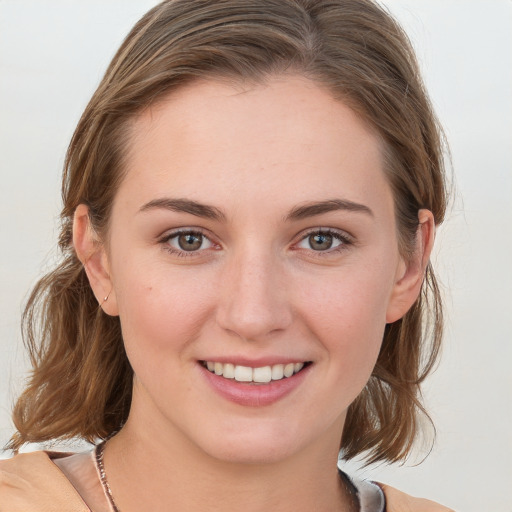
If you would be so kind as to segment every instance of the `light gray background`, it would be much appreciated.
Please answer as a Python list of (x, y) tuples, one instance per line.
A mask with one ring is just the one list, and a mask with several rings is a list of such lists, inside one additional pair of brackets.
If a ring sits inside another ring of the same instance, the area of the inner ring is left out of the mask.
[[(424, 393), (438, 431), (436, 446), (426, 461), (419, 466), (392, 468), (380, 466), (362, 474), (468, 512), (512, 512), (512, 383), (510, 368), (512, 361), (512, 230), (512, 2), (508, 0), (388, 0), (384, 2), (403, 23), (417, 51), (431, 95), (451, 144), (456, 180), (456, 199), (448, 220), (439, 233), (436, 262), (447, 296), (448, 317), (445, 349), (439, 370), (428, 380)], [(60, 174), (65, 150), (75, 124), (119, 43), (135, 21), (156, 2), (148, 0), (0, 0), (0, 311), (0, 445), (4, 444), (11, 434), (10, 409), (15, 395), (20, 391), (27, 366), (19, 335), (20, 311), (29, 289), (41, 272), (51, 264), (57, 232)]]

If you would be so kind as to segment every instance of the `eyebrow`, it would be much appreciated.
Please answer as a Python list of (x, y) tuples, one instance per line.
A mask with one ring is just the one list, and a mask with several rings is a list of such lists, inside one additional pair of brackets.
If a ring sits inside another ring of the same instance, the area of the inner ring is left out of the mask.
[[(200, 217), (220, 221), (226, 220), (226, 216), (221, 210), (216, 207), (187, 199), (173, 198), (161, 198), (152, 200), (141, 207), (139, 211), (143, 212), (155, 209), (164, 209), (179, 212), (188, 213)], [(373, 212), (369, 207), (352, 201), (341, 199), (331, 199), (324, 201), (307, 203), (292, 209), (285, 217), (285, 221), (299, 220), (322, 214), (341, 210), (353, 212), (358, 212), (373, 216)]]
[(189, 213), (196, 216), (219, 221), (221, 220), (225, 220), (225, 216), (222, 211), (215, 207), (188, 199), (184, 199), (158, 198), (160, 199), (155, 199), (143, 205), (139, 211), (143, 212), (155, 209), (164, 209), (179, 212)]
[(363, 213), (373, 217), (374, 215), (372, 211), (368, 206), (348, 200), (340, 199), (332, 199), (324, 201), (307, 203), (303, 205), (293, 208), (284, 220), (298, 220), (335, 211), (342, 210), (352, 212)]

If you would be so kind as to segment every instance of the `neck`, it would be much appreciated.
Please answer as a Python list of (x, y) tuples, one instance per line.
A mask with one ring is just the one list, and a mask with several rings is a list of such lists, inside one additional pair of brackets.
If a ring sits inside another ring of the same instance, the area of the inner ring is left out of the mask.
[(132, 403), (132, 409), (127, 423), (119, 433), (106, 444), (104, 462), (107, 477), (117, 506), (124, 512), (151, 510), (155, 512), (168, 510), (171, 503), (174, 510), (205, 511), (205, 503), (210, 512), (243, 510), (249, 512), (261, 512), (271, 510), (282, 512), (331, 511), (336, 510), (350, 512), (354, 509), (353, 499), (337, 473), (336, 465), (340, 433), (343, 426), (344, 417), (335, 422), (330, 430), (311, 443), (276, 458), (272, 453), (257, 460), (240, 460), (239, 454), (229, 454), (225, 457), (215, 457), (205, 451), (175, 426), (151, 411), (138, 409), (136, 404)]

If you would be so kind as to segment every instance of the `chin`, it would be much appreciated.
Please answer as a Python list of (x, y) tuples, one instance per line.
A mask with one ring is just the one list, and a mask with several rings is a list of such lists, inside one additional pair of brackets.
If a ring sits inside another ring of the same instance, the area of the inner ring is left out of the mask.
[(234, 434), (230, 432), (221, 433), (213, 438), (208, 436), (201, 441), (197, 440), (196, 445), (205, 453), (212, 458), (225, 463), (258, 465), (263, 464), (275, 464), (292, 456), (303, 448), (302, 443), (298, 442), (297, 433), (288, 432), (284, 434), (281, 429), (263, 429), (259, 428), (256, 432), (254, 429), (244, 429)]
[(226, 446), (217, 446), (213, 449), (207, 451), (208, 455), (220, 462), (241, 465), (261, 465), (276, 464), (292, 456), (296, 451), (291, 447), (276, 443), (274, 444), (253, 442), (241, 446), (237, 443), (222, 443)]

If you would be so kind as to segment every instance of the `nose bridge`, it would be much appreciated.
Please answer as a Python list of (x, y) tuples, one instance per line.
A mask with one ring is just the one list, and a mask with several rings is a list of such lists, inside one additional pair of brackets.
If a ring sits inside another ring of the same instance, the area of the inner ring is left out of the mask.
[(291, 321), (291, 311), (285, 284), (283, 266), (277, 254), (266, 244), (253, 243), (246, 243), (242, 248), (232, 254), (225, 268), (225, 276), (222, 295), (218, 308), (218, 322), (221, 327), (234, 333), (247, 340), (257, 340), (273, 332), (285, 329)]

